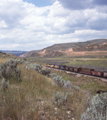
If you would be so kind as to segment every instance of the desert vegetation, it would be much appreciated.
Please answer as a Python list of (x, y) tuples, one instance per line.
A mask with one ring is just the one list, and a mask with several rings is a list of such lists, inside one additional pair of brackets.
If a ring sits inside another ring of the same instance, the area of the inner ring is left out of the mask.
[[(39, 64), (34, 62), (28, 62), (25, 60), (21, 60), (9, 59), (6, 61), (2, 59), (2, 61), (0, 67), (0, 120), (81, 120), (90, 120), (89, 116), (92, 115), (91, 118), (96, 114), (96, 118), (92, 120), (99, 120), (97, 114), (100, 116), (102, 115), (106, 118), (106, 113), (99, 110), (97, 109), (101, 108), (101, 110), (106, 110), (106, 93), (100, 95), (96, 95), (96, 91), (100, 89), (107, 90), (107, 83), (102, 82), (101, 80), (97, 80), (94, 78), (87, 77), (83, 76), (79, 76), (72, 74), (67, 74), (66, 72), (47, 69)], [(92, 109), (95, 109), (95, 114), (92, 111)]]

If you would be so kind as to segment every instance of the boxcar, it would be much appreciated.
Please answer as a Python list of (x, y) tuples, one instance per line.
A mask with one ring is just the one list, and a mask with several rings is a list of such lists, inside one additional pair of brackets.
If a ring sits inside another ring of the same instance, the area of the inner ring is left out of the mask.
[(46, 67), (49, 67), (49, 64), (46, 64)]
[(64, 70), (65, 70), (65, 67), (67, 66), (63, 65), (59, 65), (59, 69)]
[(79, 72), (81, 68), (78, 68), (74, 67), (74, 72)]
[(68, 71), (69, 69), (69, 67), (67, 66), (65, 66), (65, 70)]
[(103, 72), (99, 71), (91, 71), (91, 73), (92, 75), (102, 77), (103, 76)]
[(46, 67), (50, 67), (50, 64), (46, 64)]
[(103, 77), (107, 78), (107, 72), (104, 71), (103, 73)]
[(53, 68), (54, 68), (55, 65), (51, 64), (50, 63), (50, 67)]
[(80, 73), (91, 75), (91, 71), (94, 71), (94, 69), (84, 68), (80, 68), (79, 74)]
[(69, 71), (73, 72), (74, 71), (74, 67), (69, 67)]
[(59, 69), (59, 65), (55, 65), (54, 68)]

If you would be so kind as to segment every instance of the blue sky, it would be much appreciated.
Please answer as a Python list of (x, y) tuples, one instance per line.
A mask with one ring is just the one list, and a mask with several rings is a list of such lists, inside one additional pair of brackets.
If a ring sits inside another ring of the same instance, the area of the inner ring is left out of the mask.
[(3, 50), (28, 50), (26, 51), (42, 49), (48, 46), (59, 43), (78, 42), (101, 38), (106, 38), (107, 40), (107, 0), (1, 0), (0, 3), (0, 49)]
[(50, 5), (52, 5), (53, 2), (50, 0), (24, 0), (24, 2), (26, 2), (31, 3), (36, 5), (34, 6), (42, 7)]

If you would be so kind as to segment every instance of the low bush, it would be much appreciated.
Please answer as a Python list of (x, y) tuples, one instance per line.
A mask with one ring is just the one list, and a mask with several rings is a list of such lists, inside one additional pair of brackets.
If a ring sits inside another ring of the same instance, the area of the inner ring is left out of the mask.
[(71, 88), (73, 86), (71, 82), (70, 81), (66, 81), (64, 85), (65, 88)]
[[(31, 64), (28, 64), (26, 63), (28, 66), (26, 66), (26, 69), (28, 69), (31, 68), (32, 70), (36, 70), (38, 73), (49, 76), (50, 73), (51, 71), (51, 70), (45, 68), (42, 68), (42, 66), (36, 63), (31, 63)], [(28, 67), (29, 66), (29, 67)]]
[(7, 88), (8, 90), (9, 81), (6, 81), (4, 78), (0, 80), (0, 85), (5, 92)]
[(94, 96), (90, 104), (88, 109), (87, 110), (85, 114), (84, 112), (81, 116), (81, 120), (106, 120), (107, 118), (107, 93), (103, 93), (105, 94), (102, 94)]
[(61, 78), (63, 77), (57, 75), (58, 76), (54, 76), (53, 79), (56, 84), (61, 87), (63, 87), (65, 83), (65, 80)]
[(53, 98), (53, 102), (57, 107), (58, 105), (58, 107), (62, 105), (66, 105), (66, 104), (68, 100), (68, 94), (66, 93), (67, 94), (63, 93), (62, 93), (56, 92), (58, 93), (54, 94)]
[(17, 80), (21, 81), (22, 80), (20, 68), (17, 68), (17, 66), (20, 62), (21, 63), (23, 62), (19, 60), (17, 61), (16, 61), (12, 59), (11, 59), (7, 61), (0, 66), (1, 75), (0, 76), (1, 76), (6, 79), (6, 81), (13, 77), (14, 78)]
[(38, 73), (42, 73), (42, 66), (36, 63), (32, 63), (28, 65), (32, 70), (36, 70)]
[(45, 75), (49, 76), (49, 75), (51, 71), (48, 69), (42, 69), (42, 74)]
[(64, 80), (60, 75), (59, 77), (56, 73), (52, 73), (51, 75), (50, 73), (50, 76), (53, 80), (58, 86), (63, 87), (67, 89), (72, 89), (79, 90), (81, 89), (77, 86), (73, 85), (72, 84), (70, 81)]
[(55, 73), (51, 73), (53, 74), (50, 74), (51, 79), (52, 78), (57, 76), (57, 74)]

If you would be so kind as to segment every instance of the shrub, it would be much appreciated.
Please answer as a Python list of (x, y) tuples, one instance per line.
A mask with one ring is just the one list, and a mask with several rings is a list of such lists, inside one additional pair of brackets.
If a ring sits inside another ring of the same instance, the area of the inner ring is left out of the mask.
[(3, 78), (0, 82), (0, 86), (1, 85), (3, 90), (6, 91), (7, 87), (8, 89), (9, 81), (7, 81)]
[(49, 75), (51, 71), (48, 69), (42, 69), (42, 74), (45, 75), (49, 76)]
[(58, 93), (54, 94), (53, 98), (53, 102), (56, 106), (60, 107), (58, 106), (65, 105), (67, 103), (68, 99), (68, 93), (64, 94), (66, 93), (62, 93), (56, 92)]
[(1, 70), (0, 73), (0, 79), (3, 78), (2, 75)]
[(64, 80), (60, 75), (59, 77), (56, 73), (52, 73), (51, 75), (50, 73), (50, 77), (52, 77), (52, 78), (57, 85), (61, 87), (68, 88), (66, 89), (71, 89), (80, 90), (80, 88), (78, 86), (72, 85), (73, 84), (69, 81)]
[(55, 73), (51, 73), (53, 74), (50, 74), (51, 79), (52, 78), (57, 76), (57, 74)]
[(64, 85), (65, 88), (71, 88), (72, 87), (72, 83), (70, 81), (66, 81)]
[(65, 81), (66, 80), (62, 79), (62, 77), (57, 75), (58, 76), (54, 76), (53, 79), (55, 83), (57, 83), (58, 86), (63, 87), (65, 83)]
[(107, 93), (103, 93), (105, 94), (102, 94), (94, 96), (90, 104), (88, 109), (87, 110), (85, 114), (84, 112), (81, 116), (81, 120), (106, 120), (107, 118)]
[(42, 73), (42, 66), (36, 63), (34, 64), (30, 64), (30, 68), (37, 71), (37, 72)]
[(42, 66), (38, 64), (35, 64), (35, 70), (40, 73), (42, 73)]
[[(40, 73), (44, 75), (48, 75), (48, 77), (51, 71), (48, 69), (44, 69), (46, 68), (42, 69), (42, 66), (36, 63), (32, 64), (32, 63), (28, 65), (30, 69), (31, 67), (32, 70), (36, 70), (39, 74)], [(26, 69), (28, 68), (27, 66)]]
[(17, 65), (20, 63), (22, 63), (20, 60), (16, 61), (12, 59), (8, 60), (10, 61), (7, 61), (0, 66), (1, 76), (2, 74), (3, 78), (5, 78), (7, 80), (11, 78), (11, 77), (15, 77), (14, 78), (19, 80), (20, 79), (21, 81), (21, 71), (19, 69), (21, 68), (17, 68)]
[(19, 67), (15, 69), (14, 72), (14, 78), (18, 80), (20, 83), (22, 80), (22, 79), (20, 67)]

